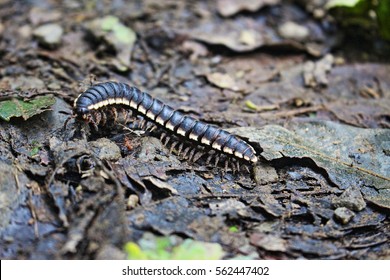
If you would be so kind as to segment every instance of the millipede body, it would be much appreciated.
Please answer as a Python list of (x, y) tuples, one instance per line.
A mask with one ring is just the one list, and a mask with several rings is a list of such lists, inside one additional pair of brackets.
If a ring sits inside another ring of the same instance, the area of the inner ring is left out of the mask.
[(128, 107), (134, 112), (155, 124), (164, 128), (169, 132), (207, 147), (250, 163), (256, 163), (258, 160), (254, 148), (246, 142), (235, 135), (213, 125), (198, 120), (174, 109), (168, 105), (135, 87), (123, 83), (113, 82), (107, 82), (94, 85), (78, 96), (74, 103), (74, 111), (79, 118), (88, 120), (93, 112), (109, 105), (120, 105)]

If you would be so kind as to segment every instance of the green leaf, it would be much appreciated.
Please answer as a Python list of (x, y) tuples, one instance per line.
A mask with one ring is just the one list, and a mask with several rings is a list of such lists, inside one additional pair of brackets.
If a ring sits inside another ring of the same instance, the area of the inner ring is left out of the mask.
[(246, 107), (252, 110), (256, 111), (258, 108), (258, 106), (250, 100), (247, 100), (245, 103)]
[(233, 232), (238, 232), (238, 227), (236, 226), (231, 226), (229, 229), (230, 232), (235, 233)]
[(131, 29), (122, 24), (119, 20), (119, 19), (113, 16), (105, 16), (101, 21), (101, 29), (107, 32), (113, 32), (114, 36), (115, 39), (119, 42), (125, 44), (134, 44), (135, 40), (136, 40), (136, 36), (135, 32)]
[[(325, 7), (331, 11), (342, 26), (351, 26), (355, 25), (364, 27), (368, 30), (376, 29), (383, 39), (390, 40), (390, 0), (380, 0), (376, 1), (362, 0), (329, 0)], [(376, 21), (375, 18), (372, 12), (376, 12)]]
[(33, 147), (30, 152), (30, 156), (33, 157), (37, 155), (39, 151), (39, 147), (35, 146), (37, 147)]
[(146, 234), (139, 240), (138, 244), (129, 241), (124, 248), (130, 260), (144, 259), (153, 260), (217, 260), (222, 258), (225, 253), (220, 245), (216, 243), (211, 243), (196, 241), (189, 239), (184, 240), (181, 244), (177, 245), (174, 238), (168, 237), (156, 237), (152, 235)]
[(37, 155), (38, 154), (41, 147), (41, 144), (38, 142), (34, 140), (31, 143), (32, 147), (29, 154), (30, 154), (31, 157), (33, 157)]
[(101, 21), (101, 26), (103, 30), (108, 31), (112, 30), (118, 23), (119, 25), (119, 19), (117, 17), (111, 16), (105, 16)]
[[(336, 7), (355, 7), (361, 0), (329, 0), (326, 6), (328, 9)], [(364, 1), (366, 0), (362, 0)]]
[(349, 1), (341, 0), (330, 0), (326, 6), (326, 8), (330, 9), (341, 26), (361, 26), (368, 29), (377, 28), (377, 23), (373, 18), (369, 16), (369, 12), (372, 8), (372, 4), (371, 1), (365, 0), (347, 0)]
[(173, 249), (171, 259), (180, 260), (218, 260), (223, 257), (224, 253), (220, 244), (216, 243), (208, 243), (199, 241), (195, 241), (190, 239), (186, 239), (183, 243)]
[(136, 243), (132, 242), (129, 242), (125, 244), (125, 250), (128, 255), (128, 259), (133, 260), (145, 260), (149, 258), (146, 255)]
[(130, 65), (131, 53), (136, 40), (136, 34), (133, 30), (122, 23), (117, 17), (111, 16), (107, 16), (102, 18), (96, 19), (87, 23), (86, 26), (89, 31), (93, 36), (102, 41), (108, 46), (116, 51), (116, 58), (112, 62), (119, 71), (127, 71)]
[(379, 30), (382, 37), (387, 40), (390, 40), (390, 1), (388, 0), (380, 0), (378, 4), (376, 12), (377, 12), (377, 16), (379, 25)]
[(0, 118), (9, 122), (12, 117), (21, 117), (25, 120), (46, 110), (55, 103), (55, 98), (50, 95), (46, 96), (39, 96), (31, 100), (27, 101), (20, 100), (16, 98), (9, 100), (0, 101)]

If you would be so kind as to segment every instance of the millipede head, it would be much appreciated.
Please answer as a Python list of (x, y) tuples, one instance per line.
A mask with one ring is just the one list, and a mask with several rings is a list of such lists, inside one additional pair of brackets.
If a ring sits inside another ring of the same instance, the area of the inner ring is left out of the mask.
[(79, 106), (77, 107), (75, 107), (74, 112), (77, 117), (83, 119), (87, 119), (88, 115), (89, 115), (90, 111), (88, 108)]

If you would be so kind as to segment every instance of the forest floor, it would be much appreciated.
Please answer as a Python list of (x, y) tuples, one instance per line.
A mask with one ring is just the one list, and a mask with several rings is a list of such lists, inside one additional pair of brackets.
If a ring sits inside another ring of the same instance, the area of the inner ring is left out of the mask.
[[(390, 255), (390, 74), (387, 43), (380, 40), (346, 36), (321, 6), (299, 5), (302, 1), (250, 1), (251, 5), (244, 1), (53, 1), (2, 1), (0, 5), (0, 252), (1, 259), (122, 259), (126, 258), (179, 259), (389, 259)], [(117, 81), (136, 86), (177, 109), (202, 121), (216, 125), (240, 136), (255, 148), (260, 160), (250, 171), (233, 172), (204, 161), (194, 163), (173, 152), (156, 137), (115, 122), (96, 131), (85, 122), (72, 118), (63, 126), (71, 115), (75, 98), (94, 82)], [(18, 108), (34, 100), (47, 104), (16, 112), (6, 112), (4, 101)]]

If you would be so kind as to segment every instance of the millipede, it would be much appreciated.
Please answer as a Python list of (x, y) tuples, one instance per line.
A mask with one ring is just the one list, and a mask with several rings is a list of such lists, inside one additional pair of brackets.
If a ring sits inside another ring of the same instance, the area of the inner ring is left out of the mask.
[[(196, 119), (170, 107), (170, 106), (133, 86), (124, 83), (114, 82), (104, 82), (92, 86), (78, 96), (74, 102), (74, 110), (76, 117), (94, 123), (100, 121), (93, 118), (93, 114), (105, 107), (112, 105), (117, 105), (130, 108), (133, 113), (140, 116), (150, 122), (156, 127), (160, 127), (166, 130), (166, 134), (172, 134), (182, 139), (188, 140), (192, 142), (225, 155), (226, 157), (235, 159), (239, 168), (238, 161), (253, 165), (258, 161), (255, 149), (247, 142), (235, 135), (215, 126)], [(190, 157), (195, 158), (194, 153)], [(203, 155), (197, 157), (195, 161)]]

